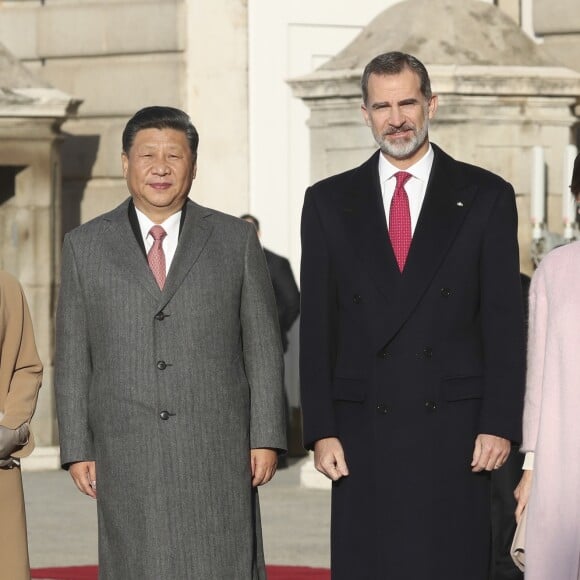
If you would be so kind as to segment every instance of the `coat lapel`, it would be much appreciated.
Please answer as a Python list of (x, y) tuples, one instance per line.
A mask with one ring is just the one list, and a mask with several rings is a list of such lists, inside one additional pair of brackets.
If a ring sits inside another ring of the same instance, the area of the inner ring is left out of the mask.
[(198, 259), (204, 248), (211, 234), (213, 227), (204, 219), (214, 212), (191, 201), (187, 200), (187, 209), (176, 252), (167, 276), (165, 286), (160, 296), (160, 310), (166, 305), (182, 284), (186, 276)]
[(476, 190), (476, 185), (472, 183), (468, 184), (462, 182), (459, 164), (433, 144), (435, 156), (425, 197), (413, 238), (405, 268), (401, 276), (401, 284), (398, 304), (383, 333), (383, 344), (391, 340), (411, 314), (425, 292), (449, 251), (471, 207)]
[(160, 304), (159, 310), (166, 305), (182, 283), (187, 274), (199, 257), (212, 231), (212, 227), (205, 222), (204, 218), (212, 212), (188, 200), (186, 214), (175, 255), (170, 268), (163, 291), (160, 290), (152, 274), (142, 249), (132, 229), (128, 216), (129, 198), (117, 208), (103, 217), (103, 238), (110, 259), (135, 280)]
[(392, 300), (394, 290), (401, 285), (401, 277), (389, 238), (378, 172), (378, 159), (379, 151), (358, 169), (349, 188), (345, 192), (342, 209), (344, 226), (350, 241), (369, 275), (379, 290), (388, 301)]
[(111, 260), (118, 265), (142, 286), (149, 293), (157, 300), (161, 292), (150, 270), (142, 249), (132, 229), (128, 216), (129, 198), (114, 210), (103, 216), (104, 223), (103, 238)]
[(403, 273), (399, 271), (389, 238), (378, 173), (378, 152), (355, 172), (352, 182), (345, 192), (342, 210), (345, 230), (367, 272), (385, 299), (383, 312), (377, 314), (376, 325), (377, 348), (381, 348), (392, 339), (405, 323), (424, 294), (448, 252), (470, 208), (476, 189), (475, 185), (462, 183), (459, 164), (433, 144), (435, 156), (425, 197)]

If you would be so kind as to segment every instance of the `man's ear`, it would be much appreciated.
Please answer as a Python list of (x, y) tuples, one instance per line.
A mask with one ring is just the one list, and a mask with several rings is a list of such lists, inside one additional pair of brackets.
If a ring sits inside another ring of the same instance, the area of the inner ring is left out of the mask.
[(192, 175), (193, 173), (193, 179), (197, 178), (196, 177), (197, 171), (197, 161), (194, 161), (193, 164), (193, 170)]
[(429, 119), (432, 119), (434, 116), (438, 106), (438, 96), (436, 95), (432, 95), (428, 105), (428, 111)]
[(362, 104), (361, 105), (361, 111), (366, 124), (366, 125), (370, 127), (371, 125), (371, 123), (368, 111), (364, 103)]
[(127, 173), (129, 161), (127, 156), (125, 152), (123, 151), (121, 155), (122, 167), (123, 173), (123, 177), (126, 178), (127, 177)]

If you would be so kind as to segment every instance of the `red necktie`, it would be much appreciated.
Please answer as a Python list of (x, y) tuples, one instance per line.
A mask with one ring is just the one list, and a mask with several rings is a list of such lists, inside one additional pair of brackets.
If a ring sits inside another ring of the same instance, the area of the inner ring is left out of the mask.
[(411, 222), (408, 197), (404, 186), (407, 181), (412, 177), (410, 173), (401, 171), (395, 173), (396, 181), (396, 185), (390, 207), (389, 220), (389, 234), (391, 242), (398, 265), (401, 272), (403, 271), (411, 242), (412, 237), (411, 230)]
[(155, 225), (150, 229), (149, 234), (154, 238), (154, 242), (148, 253), (148, 263), (160, 289), (163, 289), (166, 277), (166, 268), (165, 255), (162, 247), (162, 243), (167, 234), (165, 230), (160, 225)]

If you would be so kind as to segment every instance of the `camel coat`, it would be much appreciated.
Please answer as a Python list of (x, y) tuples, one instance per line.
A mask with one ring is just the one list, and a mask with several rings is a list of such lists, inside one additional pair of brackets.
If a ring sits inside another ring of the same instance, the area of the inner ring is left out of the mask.
[(530, 313), (527, 387), (525, 401), (522, 451), (535, 451), (534, 474), (528, 509), (526, 544), (526, 580), (580, 580), (580, 297), (580, 243), (576, 242), (555, 250), (545, 257), (532, 280), (530, 295)]
[[(0, 425), (13, 429), (30, 420), (34, 412), (42, 376), (42, 366), (36, 350), (31, 320), (26, 301), (19, 282), (6, 272), (0, 271), (0, 410), (3, 415), (0, 419)], [(0, 576), (12, 580), (21, 580), (30, 578), (28, 559), (26, 525), (20, 468), (6, 469), (0, 468)], [(30, 454), (34, 446), (32, 434), (27, 444), (11, 455), (20, 458)]]
[(163, 291), (158, 287), (131, 226), (128, 202), (67, 234), (63, 248), (61, 290), (57, 318), (56, 393), (61, 439), (61, 463), (96, 460), (100, 579), (113, 580), (256, 580), (265, 578), (257, 493), (251, 486), (250, 448), (285, 448), (282, 352), (274, 296), (265, 260), (253, 225), (188, 201), (177, 248)]

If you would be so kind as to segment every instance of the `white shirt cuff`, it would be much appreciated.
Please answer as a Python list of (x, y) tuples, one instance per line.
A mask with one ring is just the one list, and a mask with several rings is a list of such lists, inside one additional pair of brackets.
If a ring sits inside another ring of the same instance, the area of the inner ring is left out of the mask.
[(525, 458), (524, 460), (522, 469), (525, 470), (533, 470), (534, 466), (534, 457), (535, 455), (533, 451), (530, 451), (525, 453)]

